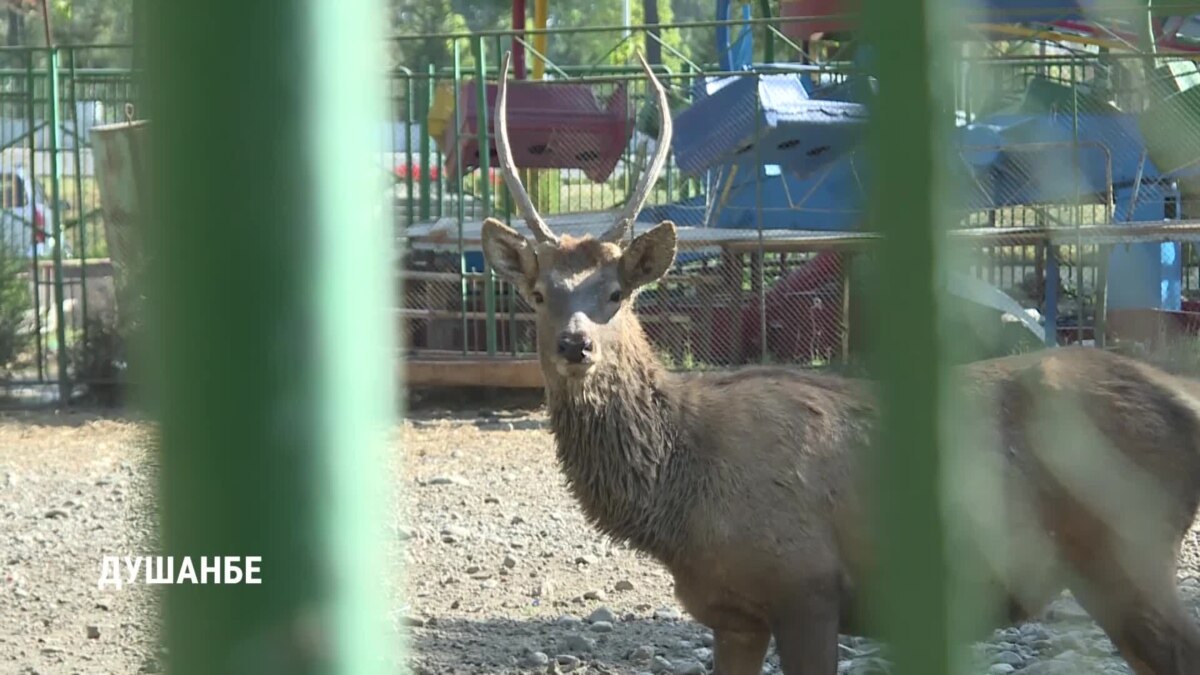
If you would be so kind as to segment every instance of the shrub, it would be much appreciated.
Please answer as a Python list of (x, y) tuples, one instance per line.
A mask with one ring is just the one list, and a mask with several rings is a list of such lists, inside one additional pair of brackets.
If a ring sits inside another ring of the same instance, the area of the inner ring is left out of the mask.
[(12, 365), (27, 349), (32, 337), (28, 329), (28, 317), (33, 307), (23, 261), (0, 248), (0, 375), (6, 374)]

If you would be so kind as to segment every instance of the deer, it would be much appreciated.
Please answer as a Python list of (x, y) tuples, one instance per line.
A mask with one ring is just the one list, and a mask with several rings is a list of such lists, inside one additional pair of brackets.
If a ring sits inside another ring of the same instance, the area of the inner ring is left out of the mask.
[[(639, 292), (669, 272), (679, 247), (676, 225), (666, 220), (633, 237), (634, 223), (667, 159), (673, 130), (665, 91), (641, 53), (637, 54), (661, 115), (659, 138), (648, 166), (608, 230), (598, 236), (555, 235), (539, 214), (518, 176), (506, 129), (506, 94), (510, 55), (504, 57), (493, 116), (500, 171), (532, 239), (493, 217), (482, 222), (481, 243), (488, 265), (532, 306), (550, 430), (567, 489), (592, 527), (658, 561), (673, 577), (675, 597), (693, 618), (713, 631), (713, 671), (721, 675), (758, 675), (773, 637), (785, 675), (832, 675), (837, 672), (839, 634), (877, 635), (867, 613), (867, 581), (877, 568), (871, 528), (869, 468), (862, 452), (875, 444), (879, 404), (873, 382), (804, 368), (754, 365), (712, 371), (672, 372), (659, 360), (634, 310)], [(960, 449), (949, 469), (976, 469), (975, 479), (957, 481), (942, 494), (948, 537), (958, 543), (970, 579), (993, 598), (982, 623), (994, 628), (1028, 621), (1069, 589), (1138, 675), (1200, 674), (1200, 630), (1190, 621), (1176, 583), (1179, 548), (1200, 504), (1200, 389), (1191, 380), (1105, 349), (1075, 345), (954, 366), (955, 394), (977, 411), (948, 444)], [(1055, 440), (1063, 419), (1081, 426)]]

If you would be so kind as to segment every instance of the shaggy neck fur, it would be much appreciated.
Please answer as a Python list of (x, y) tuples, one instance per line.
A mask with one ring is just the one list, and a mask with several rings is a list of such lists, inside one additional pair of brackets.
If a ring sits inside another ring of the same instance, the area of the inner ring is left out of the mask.
[(700, 481), (683, 477), (695, 471), (693, 457), (679, 430), (677, 403), (672, 396), (672, 377), (656, 360), (639, 324), (628, 309), (620, 320), (628, 322), (618, 341), (604, 343), (604, 360), (582, 381), (567, 381), (549, 366), (546, 370), (548, 408), (557, 446), (557, 457), (572, 492), (591, 524), (614, 538), (628, 543), (666, 562), (679, 554), (692, 492), (678, 490), (681, 485), (695, 486)]

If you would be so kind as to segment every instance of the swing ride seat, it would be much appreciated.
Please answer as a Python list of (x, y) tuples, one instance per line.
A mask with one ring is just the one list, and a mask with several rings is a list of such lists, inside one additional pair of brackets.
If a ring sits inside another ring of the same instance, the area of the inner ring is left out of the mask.
[[(625, 85), (620, 83), (605, 105), (598, 102), (591, 84), (582, 84), (515, 81), (509, 83), (507, 111), (508, 131), (515, 163), (520, 168), (580, 169), (591, 181), (602, 182), (611, 175), (632, 134), (633, 122), (628, 113), (628, 100)], [(445, 169), (452, 177), (465, 174), (480, 166), (478, 130), (477, 82), (469, 81), (460, 85), (457, 134), (453, 122), (443, 125), (439, 143), (445, 156)], [(493, 117), (497, 85), (489, 82), (486, 86), (488, 119), (489, 167), (497, 166)]]
[(675, 119), (673, 146), (677, 166), (684, 172), (694, 175), (719, 165), (732, 164), (754, 165), (776, 164), (801, 177), (821, 169), (856, 146), (865, 130), (867, 107), (857, 102), (811, 98), (799, 73), (785, 73), (726, 77), (702, 83), (697, 90), (698, 99)]

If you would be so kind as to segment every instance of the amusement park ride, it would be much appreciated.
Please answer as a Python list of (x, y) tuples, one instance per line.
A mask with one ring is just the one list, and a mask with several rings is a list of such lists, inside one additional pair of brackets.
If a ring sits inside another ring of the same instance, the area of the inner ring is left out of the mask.
[[(703, 193), (643, 210), (639, 222), (676, 221), (681, 227), (681, 264), (728, 254), (734, 233), (764, 230), (810, 234), (816, 255), (757, 298), (669, 311), (706, 327), (702, 359), (718, 364), (760, 359), (763, 347), (781, 360), (796, 360), (803, 352), (845, 355), (845, 335), (813, 333), (818, 325), (837, 323), (849, 300), (821, 301), (820, 288), (845, 294), (846, 255), (819, 243), (861, 233), (870, 166), (856, 156), (877, 84), (870, 74), (870, 48), (858, 41), (857, 3), (850, 0), (782, 0), (775, 34), (805, 47), (802, 63), (772, 63), (773, 47), (766, 44), (767, 63), (754, 63), (749, 25), (723, 23), (715, 30), (720, 61), (712, 74), (692, 78), (688, 101), (674, 113), (673, 157), (676, 170), (701, 182)], [(1044, 76), (1029, 77), (1019, 100), (995, 102), (960, 113), (953, 135), (960, 161), (976, 187), (966, 207), (985, 209), (1091, 201), (1107, 203), (1107, 225), (1158, 223), (1186, 218), (1187, 204), (1200, 192), (1200, 70), (1161, 65), (1139, 107), (1122, 106), (1108, 98), (1097, 68), (1091, 81), (1066, 83)], [(524, 41), (513, 39), (516, 79), (509, 87), (509, 127), (517, 164), (521, 169), (574, 169), (596, 183), (609, 179), (625, 155), (635, 131), (629, 90), (620, 82), (606, 101), (597, 101), (590, 84), (545, 81), (546, 32), (534, 35), (533, 78), (526, 79)], [(1009, 44), (1018, 41), (1055, 46), (1060, 54), (1149, 53), (1187, 63), (1200, 53), (1200, 18), (1184, 16), (1107, 16), (1088, 0), (986, 0), (971, 9), (972, 40)], [(1144, 333), (1147, 315), (1155, 326), (1173, 322), (1191, 330), (1200, 323), (1181, 293), (1182, 246), (1179, 241), (1144, 240), (1108, 248), (1104, 306), (1110, 331), (1125, 326), (1130, 333)], [(445, 156), (444, 172), (453, 176), (479, 168), (482, 138), (495, 165), (490, 112), (496, 84), (465, 81), (439, 89), (429, 113), (429, 130)], [(963, 299), (1006, 313), (1046, 345), (1103, 337), (1060, 322), (1057, 258), (1046, 255), (1040, 315), (1028, 311), (1001, 290), (965, 273), (948, 277), (946, 288)], [(410, 228), (412, 241), (445, 239), (446, 227), (461, 228), (464, 272), (483, 273), (476, 222), (449, 224), (444, 220)], [(833, 79), (819, 66), (805, 61), (812, 45), (854, 42), (858, 73)], [(752, 5), (716, 0), (717, 20), (750, 19)], [(535, 29), (545, 30), (548, 0), (535, 0)], [(524, 30), (525, 0), (514, 0), (514, 29)], [(1044, 181), (1029, 174), (1031, 164), (1065, 179)], [(671, 320), (647, 321), (647, 331), (671, 330)], [(588, 232), (587, 214), (562, 217)], [(1161, 132), (1165, 129), (1196, 129), (1195, 138)], [(653, 318), (654, 305), (640, 309)], [(477, 106), (485, 91), (485, 113)]]

